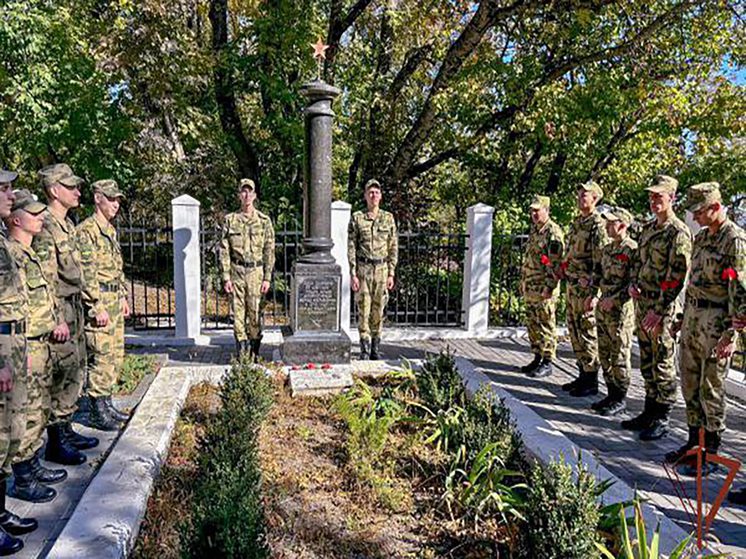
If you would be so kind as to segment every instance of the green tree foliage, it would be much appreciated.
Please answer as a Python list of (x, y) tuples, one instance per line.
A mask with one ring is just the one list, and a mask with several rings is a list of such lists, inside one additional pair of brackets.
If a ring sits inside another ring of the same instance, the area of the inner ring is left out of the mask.
[(164, 214), (171, 196), (186, 192), (201, 198), (216, 216), (234, 205), (234, 187), (238, 175), (256, 178), (267, 210), (297, 212), (302, 202), (303, 133), (301, 84), (317, 76), (309, 45), (321, 37), (331, 46), (321, 73), (340, 88), (335, 133), (334, 179), (337, 196), (359, 204), (363, 182), (374, 175), (384, 181), (386, 195), (401, 220), (460, 219), (467, 205), (480, 201), (497, 205), (508, 225), (533, 191), (555, 194), (555, 213), (565, 220), (571, 215), (576, 184), (592, 177), (602, 182), (611, 201), (645, 211), (643, 186), (657, 172), (679, 175), (683, 184), (718, 179), (730, 195), (746, 191), (744, 160), (744, 88), (732, 75), (744, 62), (743, 6), (731, 0), (521, 0), (444, 1), (401, 0), (6, 0), (0, 7), (0, 163), (20, 170), (28, 184), (39, 166), (57, 160), (66, 160), (90, 180), (113, 175), (134, 196), (130, 211), (151, 216)]

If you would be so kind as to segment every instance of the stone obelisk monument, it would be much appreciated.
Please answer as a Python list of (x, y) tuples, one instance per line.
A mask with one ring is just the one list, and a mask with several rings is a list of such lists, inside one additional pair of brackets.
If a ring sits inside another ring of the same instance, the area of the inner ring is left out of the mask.
[[(331, 254), (333, 243), (331, 239), (332, 151), (333, 112), (331, 106), (334, 99), (340, 94), (340, 90), (322, 81), (320, 71), (318, 78), (304, 85), (301, 92), (308, 101), (304, 112), (305, 122), (304, 202), (303, 207), (304, 237), (302, 243), (302, 254), (292, 267), (290, 325), (283, 332), (282, 358), (287, 364), (320, 363), (350, 363), (350, 339), (340, 326), (341, 270)], [(314, 47), (320, 70), (326, 47), (320, 41)]]

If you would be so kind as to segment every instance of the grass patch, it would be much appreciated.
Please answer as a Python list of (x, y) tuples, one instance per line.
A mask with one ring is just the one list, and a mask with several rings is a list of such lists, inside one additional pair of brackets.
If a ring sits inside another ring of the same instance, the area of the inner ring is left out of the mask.
[(147, 355), (127, 354), (123, 362), (117, 382), (114, 388), (114, 394), (128, 394), (134, 391), (144, 377), (148, 374), (155, 373), (157, 369), (157, 361), (154, 355)]

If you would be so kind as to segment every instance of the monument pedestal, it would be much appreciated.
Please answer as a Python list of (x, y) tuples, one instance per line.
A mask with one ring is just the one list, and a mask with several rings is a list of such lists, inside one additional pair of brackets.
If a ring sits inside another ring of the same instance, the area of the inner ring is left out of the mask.
[(291, 285), (291, 299), (290, 326), (283, 329), (282, 359), (285, 363), (299, 365), (311, 362), (337, 364), (350, 362), (351, 338), (340, 328), (341, 271), (337, 264), (323, 264), (298, 261), (294, 264)]

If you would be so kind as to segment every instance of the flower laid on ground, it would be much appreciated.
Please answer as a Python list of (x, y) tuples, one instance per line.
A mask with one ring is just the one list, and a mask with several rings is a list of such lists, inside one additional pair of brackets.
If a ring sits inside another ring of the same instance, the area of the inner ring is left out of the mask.
[(305, 368), (311, 370), (316, 369), (316, 365), (313, 363), (310, 362), (305, 365)]
[(330, 363), (325, 363), (320, 367), (323, 369), (328, 370), (332, 368), (332, 367)]

